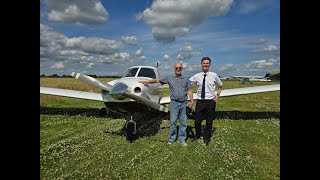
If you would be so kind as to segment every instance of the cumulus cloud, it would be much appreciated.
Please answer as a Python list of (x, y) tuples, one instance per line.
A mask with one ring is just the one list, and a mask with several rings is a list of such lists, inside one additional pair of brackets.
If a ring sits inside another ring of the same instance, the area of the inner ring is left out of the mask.
[(46, 4), (49, 9), (48, 16), (47, 14), (48, 18), (49, 21), (60, 22), (67, 22), (74, 23), (80, 25), (99, 24), (104, 23), (107, 21), (108, 17), (108, 13), (99, 0), (89, 0), (91, 1), (85, 0), (44, 0), (43, 2)]
[(171, 59), (170, 55), (165, 54), (163, 57), (163, 60), (167, 61), (171, 60)]
[(276, 58), (272, 58), (252, 61), (246, 64), (226, 64), (218, 67), (216, 71), (217, 73), (222, 75), (223, 76), (245, 75), (264, 75), (268, 72), (280, 71), (280, 57)]
[(138, 44), (139, 41), (137, 37), (133, 36), (122, 36), (121, 39), (124, 43), (129, 44), (135, 45)]
[(63, 69), (64, 68), (64, 64), (61, 62), (57, 62), (59, 63), (56, 63), (49, 68), (56, 69)]
[(106, 64), (118, 64), (127, 62), (132, 60), (131, 54), (127, 53), (121, 52), (123, 53), (115, 53), (111, 55), (105, 56), (107, 55), (101, 55), (96, 58), (98, 63), (99, 62)]
[(169, 0), (163, 1), (157, 0), (152, 3), (151, 7), (146, 9), (141, 13), (137, 15), (137, 20), (144, 20), (147, 24), (151, 26), (152, 30), (153, 36), (157, 41), (165, 43), (169, 43), (175, 41), (176, 36), (183, 36), (190, 32), (191, 28), (200, 24), (207, 18), (210, 16), (218, 16), (226, 14), (229, 10), (234, 0), (227, 0), (223, 1), (219, 0), (202, 0), (196, 1), (188, 0)]
[(266, 60), (261, 60), (253, 61), (245, 65), (247, 67), (245, 68), (252, 69), (261, 69), (276, 68), (280, 68), (280, 57), (278, 58), (270, 58)]
[(92, 62), (89, 63), (85, 66), (90, 69), (90, 67), (91, 69), (93, 65), (96, 65)]
[[(63, 69), (64, 72), (68, 72), (73, 68), (77, 67), (83, 69), (90, 69), (98, 67), (99, 63), (106, 64), (110, 64), (122, 66), (122, 65), (126, 65), (139, 61), (147, 59), (144, 55), (143, 49), (141, 47), (133, 56), (129, 53), (125, 52), (121, 52), (122, 48), (126, 45), (122, 40), (111, 40), (102, 38), (94, 37), (76, 37), (70, 38), (46, 25), (40, 24), (40, 62), (44, 63), (41, 68), (48, 68), (52, 70)], [(67, 66), (69, 68), (64, 68)]]
[(139, 57), (144, 55), (144, 53), (143, 48), (141, 48), (136, 51), (136, 56), (138, 56)]
[(138, 60), (142, 60), (147, 59), (145, 55), (144, 57), (144, 53), (143, 48), (138, 49), (135, 53), (136, 55), (136, 57)]
[(105, 55), (111, 54), (118, 51), (121, 48), (122, 44), (121, 42), (113, 40), (103, 39), (105, 38), (89, 37), (90, 38), (82, 37), (77, 37), (73, 38), (69, 38), (65, 40), (65, 47), (68, 48), (78, 48), (84, 51), (85, 52), (101, 54), (107, 54)]
[(261, 49), (253, 50), (251, 51), (254, 53), (262, 53), (275, 52), (280, 50), (281, 49), (274, 45), (269, 45), (266, 47)]
[(180, 53), (177, 55), (176, 59), (178, 60), (182, 60), (189, 59), (194, 56), (198, 56), (201, 55), (201, 52), (194, 52), (192, 47), (191, 46), (187, 46), (179, 49)]

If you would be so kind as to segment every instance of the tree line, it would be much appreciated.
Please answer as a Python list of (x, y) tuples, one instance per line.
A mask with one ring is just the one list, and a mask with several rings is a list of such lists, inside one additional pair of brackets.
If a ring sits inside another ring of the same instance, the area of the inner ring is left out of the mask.
[[(60, 78), (74, 78), (70, 75), (64, 75), (60, 76), (57, 74), (47, 75), (43, 74), (39, 76), (41, 77), (39, 78), (45, 77)], [(85, 74), (87, 75), (94, 78), (119, 78), (122, 76), (107, 76), (109, 75), (101, 76), (95, 75)]]

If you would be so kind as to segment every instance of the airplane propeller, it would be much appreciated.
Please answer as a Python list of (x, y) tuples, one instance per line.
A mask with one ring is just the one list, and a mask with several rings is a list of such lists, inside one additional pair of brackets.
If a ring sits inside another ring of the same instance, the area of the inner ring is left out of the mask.
[(156, 102), (150, 100), (144, 97), (133, 94), (128, 91), (128, 87), (125, 83), (119, 82), (112, 87), (110, 94), (111, 95), (114, 97), (125, 96), (130, 98), (140, 103), (152, 108), (161, 111), (166, 112), (170, 111), (166, 107)]
[(101, 82), (94, 78), (86, 75), (84, 74), (73, 72), (72, 71), (71, 76), (93, 86), (104, 90), (106, 91), (110, 91), (112, 87), (111, 85), (106, 84), (102, 84)]

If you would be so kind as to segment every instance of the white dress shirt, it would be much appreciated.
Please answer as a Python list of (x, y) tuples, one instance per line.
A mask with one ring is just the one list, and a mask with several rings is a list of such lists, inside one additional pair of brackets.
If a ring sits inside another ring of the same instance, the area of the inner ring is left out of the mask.
[[(205, 74), (207, 74), (205, 81), (205, 99), (212, 99), (215, 97), (216, 93), (215, 85), (221, 86), (223, 85), (219, 77), (216, 73), (212, 72), (208, 72)], [(189, 78), (189, 79), (191, 82), (191, 84), (196, 84), (197, 86), (197, 99), (201, 99), (202, 82), (203, 82), (204, 75), (205, 73), (203, 72), (199, 72), (201, 73), (198, 73)]]

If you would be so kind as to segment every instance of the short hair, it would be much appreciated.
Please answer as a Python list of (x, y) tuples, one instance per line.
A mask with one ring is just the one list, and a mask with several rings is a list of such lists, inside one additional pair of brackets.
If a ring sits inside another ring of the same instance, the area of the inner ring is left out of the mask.
[(208, 57), (203, 57), (201, 61), (202, 64), (203, 60), (209, 60), (211, 64), (211, 59)]
[(176, 67), (176, 65), (180, 64), (182, 68), (183, 66), (183, 64), (181, 63), (176, 63), (175, 62), (174, 67)]

